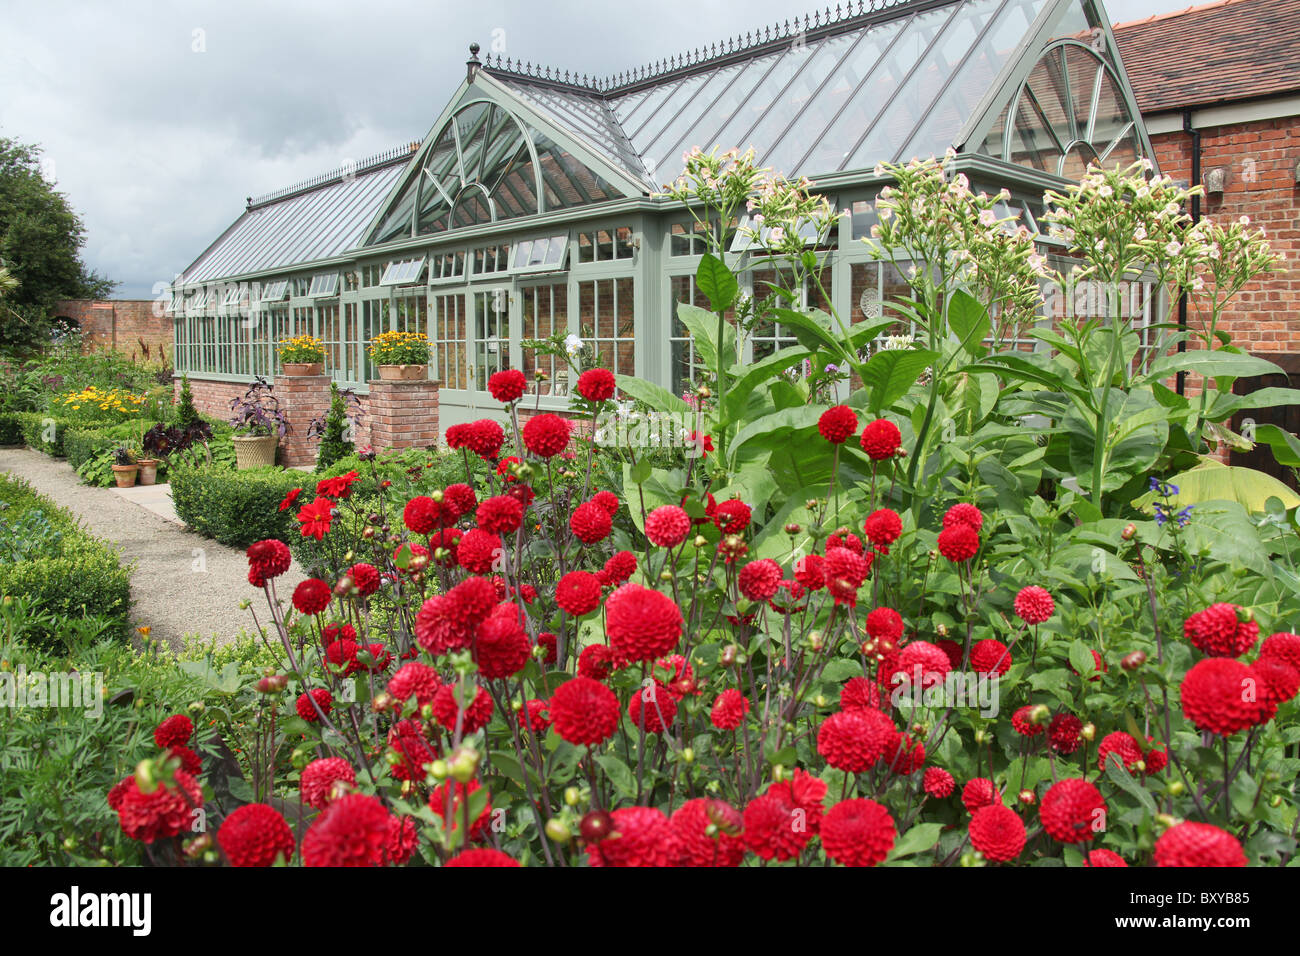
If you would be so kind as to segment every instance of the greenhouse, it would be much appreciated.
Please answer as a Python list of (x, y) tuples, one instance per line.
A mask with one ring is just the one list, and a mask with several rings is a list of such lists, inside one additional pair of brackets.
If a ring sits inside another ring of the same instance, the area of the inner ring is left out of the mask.
[[(1077, 180), (1091, 160), (1125, 164), (1152, 152), (1104, 10), (1095, 0), (872, 0), (788, 21), (625, 73), (597, 78), (471, 52), (464, 79), (422, 142), (248, 202), (243, 214), (183, 272), (172, 288), (177, 373), (232, 386), (277, 373), (276, 342), (307, 333), (326, 343), (326, 373), (362, 393), (375, 375), (365, 345), (383, 330), (414, 331), (429, 336), (443, 427), (500, 409), (485, 392), (489, 375), (505, 366), (525, 370), (543, 409), (566, 410), (570, 385), (562, 362), (524, 350), (520, 342), (570, 332), (592, 347), (606, 367), (680, 391), (693, 374), (692, 342), (674, 316), (674, 302), (700, 300), (693, 282), (703, 245), (682, 206), (657, 195), (682, 170), (682, 154), (693, 147), (753, 148), (757, 162), (791, 177), (807, 176), (843, 215), (831, 236), (820, 291), (797, 290), (804, 306), (834, 306), (841, 316), (875, 317), (905, 285), (895, 269), (872, 260), (867, 245), (881, 163), (957, 151), (954, 164), (977, 190), (1010, 192), (1001, 210), (1037, 234), (1044, 191)], [(741, 223), (730, 249), (746, 256), (744, 283), (773, 279), (773, 268), (748, 252)], [(749, 359), (787, 344), (780, 326), (767, 325), (745, 344)], [(1040, 251), (1055, 252), (1044, 235)]]

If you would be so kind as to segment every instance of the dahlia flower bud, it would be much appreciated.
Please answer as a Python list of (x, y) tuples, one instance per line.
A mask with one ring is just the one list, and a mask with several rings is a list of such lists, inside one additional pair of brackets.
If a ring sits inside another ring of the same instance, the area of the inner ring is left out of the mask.
[(792, 522), (785, 524), (784, 529), (785, 533), (792, 536), (800, 534), (802, 530), (801, 526), (797, 523)]
[(419, 572), (424, 570), (428, 564), (428, 556), (421, 554), (416, 554), (409, 559), (408, 566), (409, 570), (413, 572)]
[(786, 778), (786, 772), (784, 766), (778, 763), (773, 765), (772, 772), (773, 780), (778, 783), (783, 782)]
[(1082, 726), (1079, 732), (1080, 736), (1086, 740), (1091, 741), (1095, 738), (1096, 730), (1095, 724), (1090, 722)]
[(363, 528), (361, 533), (364, 540), (368, 540), (373, 539), (378, 530), (372, 525), (368, 525)]
[(824, 694), (818, 694), (815, 699), (815, 705), (819, 708), (823, 708), (827, 706), (827, 699)]
[(612, 834), (614, 827), (614, 822), (611, 814), (603, 810), (594, 810), (584, 815), (580, 823), (580, 832), (583, 839), (589, 843), (599, 842)]
[(810, 649), (814, 651), (820, 651), (824, 645), (824, 638), (821, 630), (811, 630), (808, 635), (808, 641)]
[(1171, 780), (1167, 786), (1167, 792), (1172, 796), (1181, 796), (1185, 791), (1185, 786), (1181, 780)]
[(420, 716), (423, 720), (428, 721), (433, 719), (433, 708), (431, 703), (426, 703), (420, 707)]
[(711, 391), (707, 385), (702, 384), (696, 388), (696, 392), (697, 396), (708, 399), (712, 395)]
[(562, 844), (567, 843), (571, 840), (572, 836), (571, 832), (567, 826), (558, 818), (550, 818), (545, 825), (545, 831), (547, 836), (554, 842)]
[(1050, 718), (1050, 710), (1045, 704), (1040, 704), (1033, 707), (1030, 711), (1028, 717), (1030, 723), (1035, 725), (1040, 724), (1046, 721)]
[(960, 865), (963, 867), (973, 867), (982, 866), (982, 854), (975, 851), (968, 851), (963, 853), (960, 859)]
[(570, 786), (565, 789), (564, 794), (564, 801), (566, 805), (572, 807), (577, 805), (580, 799), (580, 792), (578, 788), (574, 786)]
[(345, 575), (339, 579), (334, 589), (334, 594), (339, 597), (346, 597), (351, 593), (354, 587), (353, 578), (349, 575)]
[(157, 785), (154, 762), (150, 759), (145, 759), (138, 763), (135, 770), (135, 778), (137, 786), (142, 792), (151, 793), (155, 790)]
[(298, 747), (293, 752), (291, 756), (291, 764), (295, 769), (302, 770), (314, 757), (312, 751), (306, 747)]
[(474, 777), (481, 756), (474, 748), (463, 747), (453, 755), (451, 767), (451, 775), (457, 781), (463, 784), (468, 784)]
[(384, 712), (391, 708), (394, 703), (394, 698), (387, 690), (376, 695), (371, 702), (371, 708), (373, 712), (380, 713)]
[(816, 510), (820, 503), (818, 499), (807, 499), (805, 502), (805, 509), (811, 512)]
[(441, 490), (435, 490), (430, 493), (429, 497), (436, 503), (441, 503), (444, 499), (444, 492)]
[(1027, 806), (1032, 806), (1036, 801), (1036, 796), (1033, 790), (1027, 789), (1022, 789), (1017, 796), (1020, 803)]
[(1270, 807), (1277, 808), (1281, 806), (1283, 801), (1281, 794), (1275, 794), (1270, 798), (1269, 803)]
[(942, 623), (937, 625), (936, 632), (938, 637), (942, 638), (946, 638), (948, 634), (948, 629), (946, 625)]
[(285, 675), (272, 675), (261, 678), (256, 685), (259, 693), (268, 694), (277, 693), (284, 690), (288, 682), (288, 677)]
[(1122, 530), (1121, 536), (1124, 541), (1130, 541), (1135, 537), (1137, 530), (1135, 523), (1128, 523)]
[(429, 774), (436, 780), (445, 780), (449, 775), (450, 769), (446, 760), (442, 759), (437, 759), (429, 764)]
[(699, 548), (705, 547), (708, 543), (707, 538), (701, 535), (698, 535), (694, 538), (693, 543), (694, 547)]
[(689, 764), (693, 762), (695, 758), (695, 754), (693, 748), (689, 747), (685, 747), (682, 751), (682, 758), (684, 762)]
[(1162, 829), (1167, 829), (1177, 825), (1179, 821), (1176, 817), (1166, 813), (1157, 813), (1154, 818), (1158, 826)]
[(251, 601), (245, 598), (240, 600), (238, 604), (239, 610), (247, 610), (251, 605)]
[(983, 729), (975, 730), (974, 739), (975, 743), (982, 744), (987, 740), (987, 734)]
[[(329, 800), (333, 801), (353, 791), (353, 786), (343, 779), (337, 779), (331, 784), (329, 792)], [(412, 781), (405, 781), (404, 783), (412, 783)]]
[(183, 854), (188, 858), (193, 859), (205, 853), (211, 849), (213, 840), (211, 833), (205, 832), (183, 843), (182, 848)]
[(921, 737), (926, 737), (929, 733), (929, 727), (927, 723), (917, 722), (912, 725), (911, 730), (914, 736)]
[(62, 844), (64, 851), (71, 851), (77, 847), (77, 840), (73, 837), (70, 836), (65, 838)]
[(1133, 764), (1134, 769), (1140, 772), (1145, 771), (1146, 767), (1146, 761), (1140, 759)]
[(724, 647), (719, 658), (719, 663), (724, 667), (730, 667), (735, 664), (738, 651), (738, 647), (734, 644), (729, 644)]
[(1236, 609), (1236, 614), (1237, 618), (1240, 623), (1247, 623), (1253, 620), (1254, 615), (1252, 608), (1237, 606)]
[(666, 568), (659, 573), (660, 580), (667, 581), (671, 581), (674, 576), (671, 570)]
[(1138, 669), (1146, 662), (1147, 656), (1144, 651), (1138, 650), (1130, 653), (1124, 656), (1121, 661), (1121, 666), (1124, 671), (1128, 672), (1132, 672)]
[(187, 707), (188, 711), (195, 714), (203, 714), (206, 710), (206, 704), (202, 701), (193, 701)]

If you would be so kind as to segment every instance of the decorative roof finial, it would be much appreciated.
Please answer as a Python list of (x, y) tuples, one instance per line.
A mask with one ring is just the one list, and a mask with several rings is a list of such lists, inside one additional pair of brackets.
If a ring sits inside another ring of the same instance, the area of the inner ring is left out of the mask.
[(466, 61), (467, 69), (467, 82), (472, 83), (481, 65), (478, 56), (480, 45), (476, 42), (472, 42), (469, 46), (470, 58)]

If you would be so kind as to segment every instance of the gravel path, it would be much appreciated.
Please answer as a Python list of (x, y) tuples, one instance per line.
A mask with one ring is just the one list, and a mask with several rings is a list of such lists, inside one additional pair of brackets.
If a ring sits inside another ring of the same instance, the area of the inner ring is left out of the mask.
[[(260, 620), (265, 621), (268, 613), (263, 593), (247, 583), (248, 564), (244, 552), (219, 544), (152, 513), (105, 488), (94, 488), (81, 483), (68, 463), (29, 449), (0, 448), (0, 470), (28, 480), (38, 491), (79, 517), (88, 531), (119, 549), (124, 561), (135, 564), (132, 579), (132, 623), (151, 627), (151, 637), (179, 650), (186, 634), (223, 644), (253, 625), (250, 611), (238, 609), (241, 599), (251, 599)], [(295, 561), (289, 572), (276, 581), (278, 594), (285, 599), (305, 576)]]

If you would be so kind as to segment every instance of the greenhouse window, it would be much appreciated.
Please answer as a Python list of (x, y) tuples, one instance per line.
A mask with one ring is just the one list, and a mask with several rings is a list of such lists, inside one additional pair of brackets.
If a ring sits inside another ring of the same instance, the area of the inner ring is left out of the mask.
[(425, 263), (425, 257), (420, 257), (415, 259), (394, 261), (389, 263), (380, 280), (379, 285), (398, 285), (411, 284), (418, 281)]
[(308, 297), (329, 297), (337, 294), (339, 285), (339, 273), (333, 273), (319, 274), (313, 277), (308, 292)]
[(568, 234), (521, 241), (515, 245), (510, 261), (510, 272), (535, 272), (560, 270), (564, 268), (568, 246)]

